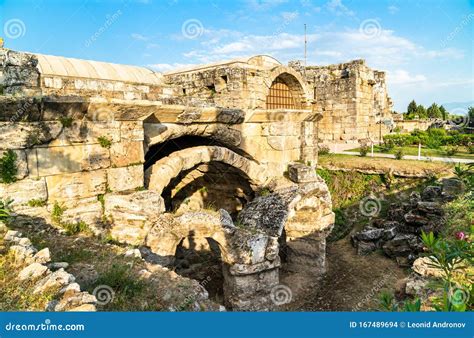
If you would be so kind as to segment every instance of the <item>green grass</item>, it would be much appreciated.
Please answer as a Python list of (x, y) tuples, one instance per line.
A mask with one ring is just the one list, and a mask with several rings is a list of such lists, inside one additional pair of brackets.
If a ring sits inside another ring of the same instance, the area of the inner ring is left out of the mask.
[[(421, 156), (434, 157), (448, 157), (459, 158), (474, 159), (474, 154), (469, 154), (467, 147), (458, 147), (458, 150), (456, 154), (448, 156), (447, 152), (449, 147), (441, 147), (440, 149), (436, 149), (422, 148), (421, 151)], [(418, 147), (416, 146), (395, 147), (395, 148), (387, 152), (383, 152), (380, 146), (374, 146), (374, 153), (381, 153), (396, 154), (397, 151), (400, 150), (402, 151), (403, 155), (409, 155), (418, 156)], [(359, 152), (360, 148), (356, 148), (348, 151)]]
[(125, 311), (130, 309), (130, 303), (134, 303), (130, 301), (141, 296), (146, 291), (145, 288), (146, 285), (144, 281), (136, 278), (136, 277), (132, 272), (130, 266), (123, 264), (113, 264), (108, 270), (100, 274), (98, 279), (95, 284), (88, 289), (92, 293), (95, 287), (105, 285), (111, 288), (114, 292), (113, 300), (108, 304), (103, 306), (103, 310)]

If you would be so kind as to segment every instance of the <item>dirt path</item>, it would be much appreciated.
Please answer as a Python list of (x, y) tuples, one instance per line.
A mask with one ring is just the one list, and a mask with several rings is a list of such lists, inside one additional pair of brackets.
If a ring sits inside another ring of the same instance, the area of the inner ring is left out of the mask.
[(394, 289), (397, 281), (407, 276), (407, 272), (390, 259), (377, 252), (367, 256), (358, 256), (347, 237), (341, 240), (328, 244), (327, 251), (328, 272), (320, 283), (320, 287), (299, 298), (289, 305), (289, 310), (298, 311), (368, 311), (376, 309), (380, 292), (385, 289)]

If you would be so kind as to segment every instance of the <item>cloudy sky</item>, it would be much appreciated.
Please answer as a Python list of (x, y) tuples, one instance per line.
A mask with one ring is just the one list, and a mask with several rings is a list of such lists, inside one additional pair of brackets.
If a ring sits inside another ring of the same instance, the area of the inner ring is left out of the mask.
[(363, 58), (370, 67), (387, 72), (389, 90), (398, 111), (404, 111), (411, 98), (427, 106), (432, 103), (473, 102), (474, 97), (473, 31), (474, 23), (474, 0), (411, 0), (243, 0), (239, 1), (211, 0), (126, 0), (120, 1), (0, 0), (0, 20), (5, 44), (9, 48), (48, 54), (146, 66), (159, 71), (165, 71), (179, 67), (259, 54), (269, 54), (283, 62), (304, 58), (304, 27), (306, 23), (308, 44), (307, 63), (316, 65), (336, 63)]

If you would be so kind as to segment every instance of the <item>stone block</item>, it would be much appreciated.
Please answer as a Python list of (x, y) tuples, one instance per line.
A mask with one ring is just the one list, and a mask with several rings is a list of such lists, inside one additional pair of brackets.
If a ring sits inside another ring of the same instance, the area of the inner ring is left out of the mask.
[(136, 165), (132, 166), (117, 168), (112, 168), (107, 170), (107, 177), (108, 187), (111, 191), (116, 192), (131, 190), (145, 186), (144, 185), (144, 170), (143, 165)]
[(35, 200), (46, 201), (48, 197), (48, 194), (46, 186), (45, 179), (43, 178), (38, 180), (32, 179), (26, 179), (9, 184), (0, 184), (0, 196), (5, 199), (13, 199), (12, 206), (23, 206), (27, 205), (29, 201), (35, 199)]
[(87, 172), (50, 176), (46, 178), (46, 182), (49, 195), (50, 202), (57, 201), (62, 201), (72, 199), (78, 199), (82, 198), (93, 197), (106, 192), (107, 181), (106, 176), (106, 170), (97, 170), (92, 172)]
[(123, 142), (113, 144), (110, 150), (111, 159), (111, 163), (113, 167), (124, 167), (133, 164), (144, 163), (144, 151), (142, 142), (131, 142), (121, 141)]
[(47, 176), (59, 174), (70, 173), (95, 170), (110, 167), (110, 157), (109, 150), (97, 144), (91, 145), (80, 145), (58, 146), (43, 148), (37, 148), (29, 151), (28, 162), (28, 166), (33, 169), (32, 174), (39, 176)]
[(292, 164), (288, 166), (288, 171), (289, 177), (293, 182), (297, 183), (301, 183), (317, 181), (318, 179), (316, 173), (315, 168), (303, 164), (297, 163), (296, 164)]

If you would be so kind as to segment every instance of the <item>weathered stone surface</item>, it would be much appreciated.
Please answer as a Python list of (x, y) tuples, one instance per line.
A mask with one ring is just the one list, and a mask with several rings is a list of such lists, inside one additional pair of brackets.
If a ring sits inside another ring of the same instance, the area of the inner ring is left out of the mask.
[(283, 199), (281, 195), (277, 194), (270, 194), (272, 195), (258, 197), (246, 205), (246, 207), (238, 214), (238, 220), (243, 226), (256, 229), (260, 229), (269, 235), (279, 237), (283, 229), (285, 223), (288, 217), (288, 202)]
[(314, 168), (303, 164), (298, 163), (296, 164), (292, 164), (288, 166), (288, 171), (289, 177), (293, 182), (300, 183), (310, 182), (317, 181), (317, 178), (316, 173)]
[(132, 164), (140, 164), (144, 162), (144, 150), (142, 142), (132, 142), (123, 140), (122, 142), (112, 144), (111, 149), (110, 147), (111, 165), (114, 167), (123, 167), (128, 166)]
[(44, 248), (36, 253), (33, 258), (34, 261), (38, 263), (45, 264), (50, 262), (51, 260), (49, 248)]
[(106, 170), (97, 170), (99, 171), (81, 173), (50, 176), (46, 178), (47, 188), (48, 186), (49, 201), (57, 201), (93, 197), (106, 192)]
[(62, 269), (59, 269), (46, 277), (42, 279), (35, 285), (34, 294), (43, 293), (48, 290), (53, 289), (59, 289), (73, 282), (74, 282), (74, 276), (66, 272)]
[[(85, 304), (89, 304), (94, 305), (97, 301), (96, 297), (86, 292), (79, 292), (67, 291), (63, 296), (59, 302), (55, 307), (55, 311), (69, 311), (67, 310), (75, 311), (79, 311), (76, 309), (80, 306), (84, 306)], [(85, 311), (95, 311), (90, 308), (81, 308)]]
[(418, 257), (413, 263), (412, 270), (421, 276), (426, 277), (433, 277), (440, 278), (444, 276), (444, 274), (442, 270), (433, 266), (434, 262), (428, 257)]
[(144, 170), (142, 165), (134, 165), (136, 166), (131, 166), (119, 168), (112, 168), (107, 171), (107, 176), (108, 188), (113, 192), (120, 192), (130, 190), (134, 190), (140, 188), (144, 186)]
[(425, 188), (422, 193), (422, 199), (425, 201), (435, 201), (441, 197), (441, 191), (442, 193), (441, 187), (435, 186), (429, 186)]
[(394, 257), (398, 256), (405, 257), (409, 255), (414, 251), (419, 248), (420, 244), (417, 236), (409, 234), (399, 234), (394, 238), (383, 245), (383, 249), (385, 253), (389, 256)]
[(458, 179), (443, 179), (442, 182), (442, 197), (447, 200), (452, 200), (461, 193), (463, 192), (464, 188), (463, 183)]
[(113, 220), (113, 226), (110, 233), (118, 240), (132, 244), (141, 244), (145, 237), (147, 232), (147, 228), (151, 226), (158, 218), (160, 213), (164, 211), (164, 203), (162, 197), (154, 191), (142, 191), (129, 194), (106, 194), (104, 207), (106, 216)]
[(36, 279), (49, 272), (48, 268), (46, 266), (39, 263), (33, 263), (21, 270), (18, 276), (18, 279), (22, 281), (24, 280), (31, 279)]
[(14, 207), (27, 205), (29, 201), (34, 199), (41, 201), (46, 201), (48, 194), (46, 187), (45, 179), (42, 178), (37, 180), (33, 179), (26, 179), (9, 184), (0, 184), (0, 195), (13, 200), (12, 205)]
[(354, 236), (357, 240), (366, 241), (373, 241), (377, 240), (383, 236), (384, 230), (382, 229), (372, 228), (368, 227), (363, 230), (355, 234)]

